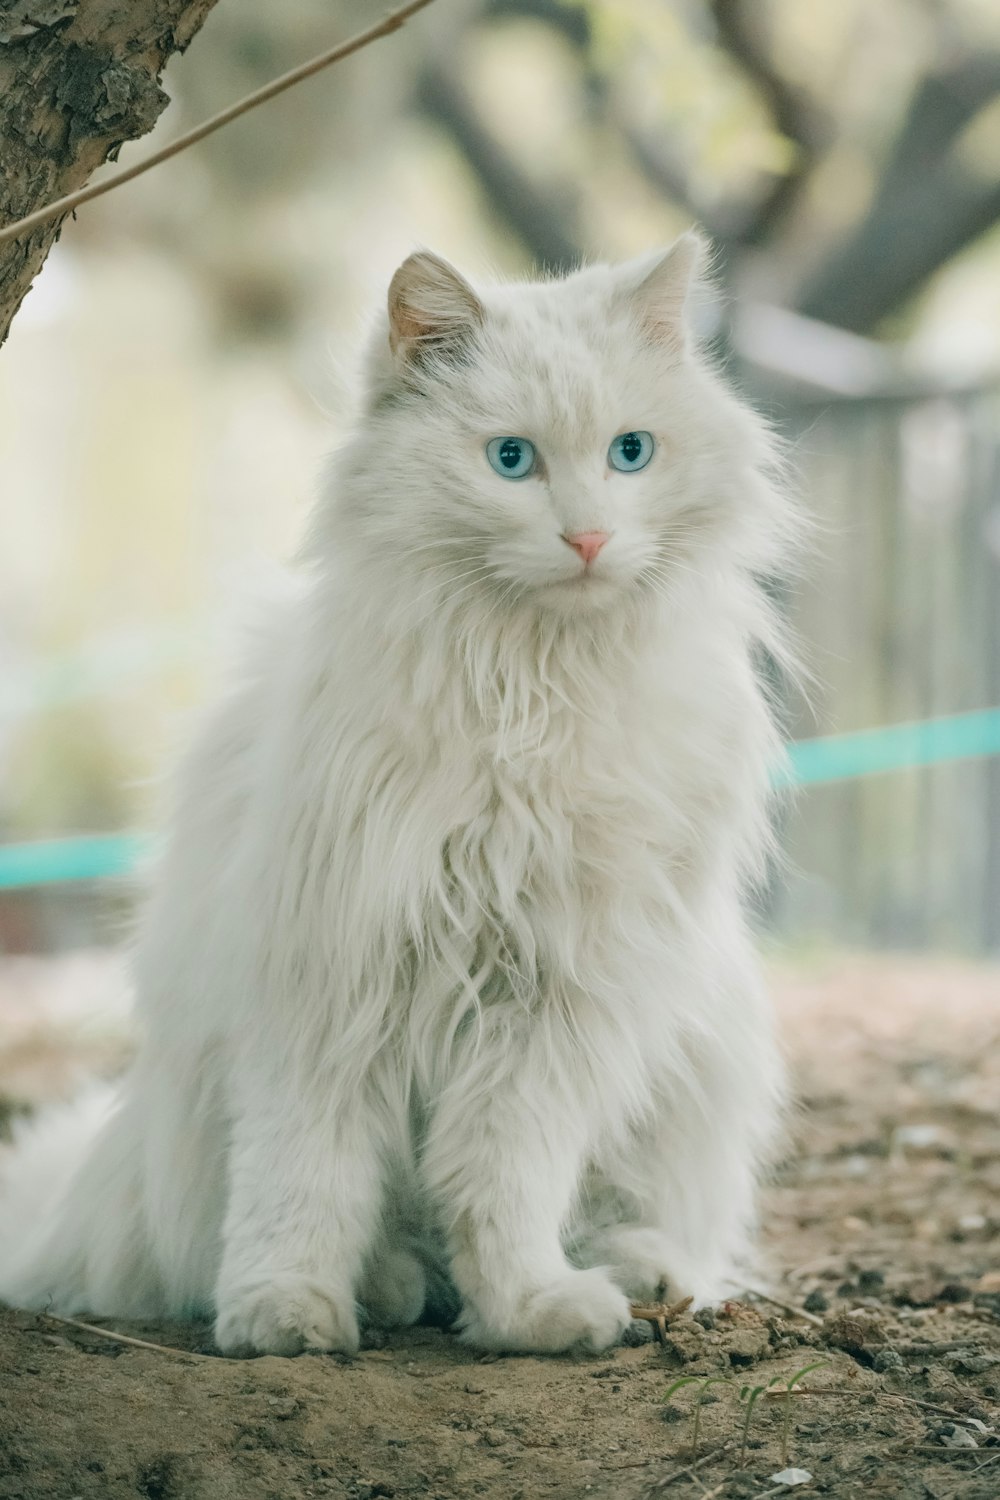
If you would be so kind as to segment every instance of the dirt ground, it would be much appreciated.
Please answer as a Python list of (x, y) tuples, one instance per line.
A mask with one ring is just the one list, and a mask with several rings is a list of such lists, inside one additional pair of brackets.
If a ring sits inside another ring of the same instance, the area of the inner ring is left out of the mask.
[[(801, 1105), (788, 1155), (764, 1209), (764, 1264), (754, 1286), (788, 1304), (786, 1310), (750, 1293), (708, 1313), (674, 1315), (661, 1342), (650, 1339), (651, 1324), (636, 1323), (632, 1344), (595, 1357), (481, 1357), (433, 1328), (371, 1340), (358, 1357), (236, 1360), (214, 1356), (208, 1328), (116, 1325), (115, 1332), (165, 1346), (146, 1349), (33, 1314), (0, 1312), (0, 1497), (4, 1500), (297, 1500), (301, 1497), (456, 1497), (654, 1500), (816, 1493), (901, 1500), (996, 1500), (1000, 1489), (1000, 971), (944, 961), (831, 960), (778, 968), (775, 983)], [(121, 1009), (88, 1009), (81, 997), (110, 991), (108, 961), (83, 956), (55, 968), (12, 962), (0, 967), (0, 1090), (9, 1098), (36, 1098), (71, 1087), (82, 1069), (113, 1066), (121, 1048)]]

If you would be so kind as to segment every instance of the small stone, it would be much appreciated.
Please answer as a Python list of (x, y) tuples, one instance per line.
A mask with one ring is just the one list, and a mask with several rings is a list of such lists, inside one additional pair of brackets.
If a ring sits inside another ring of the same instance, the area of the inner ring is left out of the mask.
[(876, 1372), (883, 1373), (904, 1368), (904, 1361), (902, 1357), (896, 1350), (889, 1348), (882, 1348), (873, 1357), (873, 1367)]
[(865, 1296), (877, 1296), (884, 1286), (885, 1280), (884, 1273), (875, 1269), (861, 1271), (858, 1277), (858, 1291)]
[(958, 1373), (969, 1375), (976, 1375), (981, 1374), (1000, 1365), (1000, 1354), (982, 1352), (978, 1353), (967, 1353), (960, 1351), (955, 1351), (944, 1355), (943, 1362), (948, 1368)]
[(799, 1468), (787, 1468), (770, 1476), (770, 1483), (792, 1487), (804, 1484), (810, 1483), (813, 1477), (810, 1472)]
[(704, 1307), (697, 1310), (693, 1315), (694, 1321), (707, 1330), (713, 1330), (716, 1326), (716, 1315), (713, 1307)]
[(910, 1125), (897, 1127), (892, 1136), (892, 1143), (894, 1147), (928, 1152), (945, 1148), (950, 1144), (950, 1135), (938, 1125), (930, 1123), (919, 1123)]
[(885, 1333), (867, 1311), (858, 1310), (854, 1312), (837, 1312), (829, 1315), (824, 1322), (822, 1337), (826, 1344), (856, 1356), (867, 1351), (870, 1345), (884, 1345), (886, 1341)]
[(959, 1448), (972, 1449), (979, 1448), (976, 1440), (966, 1428), (951, 1424), (945, 1424), (937, 1429), (935, 1435), (944, 1446), (951, 1448)]
[(697, 1359), (703, 1352), (705, 1341), (705, 1330), (691, 1318), (678, 1318), (668, 1326), (664, 1344), (665, 1348), (679, 1357), (683, 1363)]
[(803, 1306), (805, 1311), (815, 1314), (825, 1313), (829, 1308), (829, 1302), (823, 1291), (817, 1288), (810, 1292), (804, 1301)]
[(650, 1322), (644, 1319), (633, 1319), (625, 1329), (621, 1342), (627, 1347), (638, 1347), (652, 1342), (654, 1337), (653, 1326)]
[(296, 1398), (288, 1397), (269, 1396), (267, 1400), (273, 1416), (278, 1420), (288, 1420), (294, 1417), (300, 1409), (301, 1404)]

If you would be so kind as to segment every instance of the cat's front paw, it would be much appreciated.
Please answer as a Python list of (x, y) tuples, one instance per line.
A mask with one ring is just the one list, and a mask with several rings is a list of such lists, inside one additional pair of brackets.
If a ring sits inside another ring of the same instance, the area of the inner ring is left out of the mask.
[(510, 1351), (556, 1353), (578, 1346), (596, 1352), (619, 1342), (631, 1318), (629, 1301), (599, 1270), (569, 1270), (559, 1279), (523, 1297), (512, 1312), (484, 1317), (472, 1309), (463, 1318), (463, 1340), (491, 1349)]
[(307, 1349), (353, 1353), (359, 1346), (359, 1331), (353, 1299), (307, 1276), (287, 1272), (228, 1291), (220, 1297), (214, 1333), (217, 1346), (228, 1354), (269, 1354), (293, 1356)]
[(698, 1306), (716, 1301), (721, 1294), (719, 1280), (706, 1257), (701, 1267), (693, 1265), (689, 1257), (677, 1251), (666, 1236), (658, 1229), (624, 1225), (607, 1232), (595, 1247), (595, 1254), (606, 1266), (612, 1278), (632, 1300), (643, 1303), (665, 1301), (672, 1304), (690, 1296)]

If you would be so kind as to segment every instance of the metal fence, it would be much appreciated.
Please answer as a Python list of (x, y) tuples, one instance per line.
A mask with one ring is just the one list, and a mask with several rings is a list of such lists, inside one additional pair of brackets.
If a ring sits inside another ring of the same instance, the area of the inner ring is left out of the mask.
[[(792, 442), (800, 483), (817, 523), (813, 556), (788, 606), (816, 681), (811, 708), (797, 704), (789, 728), (796, 740), (790, 769), (801, 784), (782, 833), (788, 861), (772, 889), (767, 920), (782, 938), (878, 947), (1000, 953), (1000, 391), (781, 403), (781, 421)], [(143, 841), (106, 830), (106, 837), (0, 847), (0, 951), (71, 946), (117, 935), (129, 885), (113, 878), (130, 870)], [(909, 723), (911, 730), (851, 734)]]
[[(918, 720), (1000, 705), (1000, 393), (994, 391), (838, 401), (824, 406), (803, 403), (783, 410), (802, 486), (818, 525), (814, 551), (806, 581), (789, 604), (817, 682), (811, 713), (800, 704), (791, 727), (795, 736)], [(774, 892), (772, 920), (782, 936), (805, 939), (815, 934), (865, 946), (1000, 951), (1000, 758), (996, 755), (901, 769), (803, 790), (783, 832), (789, 868)]]

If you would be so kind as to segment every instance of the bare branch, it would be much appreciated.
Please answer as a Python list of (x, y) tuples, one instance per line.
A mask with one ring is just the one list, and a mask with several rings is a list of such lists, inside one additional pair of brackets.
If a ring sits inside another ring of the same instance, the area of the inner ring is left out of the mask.
[[(114, 0), (78, 0), (75, 4), (5, 7), (0, 32), (0, 219), (9, 223), (84, 183), (125, 141), (149, 132), (167, 102), (158, 80), (169, 57), (185, 49), (213, 6), (214, 0), (134, 0), (126, 7)], [(6, 244), (0, 252), (0, 344), (7, 335), (12, 318), (60, 230), (55, 219)]]
[(736, 233), (742, 244), (755, 245), (770, 237), (779, 222), (785, 218), (798, 198), (815, 165), (827, 128), (815, 107), (800, 90), (783, 78), (773, 62), (762, 29), (761, 6), (738, 0), (711, 0), (710, 7), (720, 41), (761, 95), (777, 128), (796, 148), (795, 159), (789, 171), (779, 176)]
[(199, 142), (222, 127), (299, 83), (398, 29), (413, 15), (430, 4), (432, 0), (410, 0), (407, 4), (384, 17), (382, 21), (287, 72), (222, 110), (140, 162), (115, 174), (99, 184), (81, 189), (37, 209), (16, 222), (0, 227), (0, 244), (18, 237), (53, 218), (63, 217), (84, 203), (112, 191)]
[(835, 249), (800, 299), (800, 312), (857, 332), (870, 332), (883, 318), (903, 305), (939, 267), (1000, 219), (1000, 184), (977, 181), (952, 154), (955, 142), (967, 125), (1000, 91), (1000, 53), (978, 53), (927, 76), (917, 90), (867, 214), (846, 243)]
[(536, 187), (494, 138), (452, 70), (444, 63), (431, 64), (418, 80), (417, 101), (424, 112), (448, 131), (479, 181), (489, 205), (507, 223), (538, 263), (554, 270), (566, 270), (579, 263), (580, 246), (572, 230), (572, 208)]

